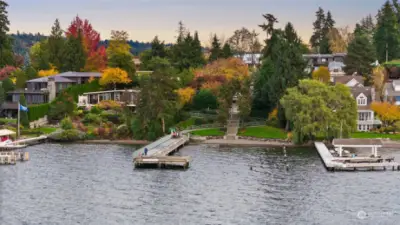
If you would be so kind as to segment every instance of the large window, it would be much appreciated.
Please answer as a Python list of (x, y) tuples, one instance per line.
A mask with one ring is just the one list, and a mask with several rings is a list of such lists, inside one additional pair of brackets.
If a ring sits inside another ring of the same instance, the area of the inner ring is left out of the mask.
[(367, 98), (366, 100), (365, 96), (361, 95), (357, 98), (357, 104), (360, 105), (367, 105)]

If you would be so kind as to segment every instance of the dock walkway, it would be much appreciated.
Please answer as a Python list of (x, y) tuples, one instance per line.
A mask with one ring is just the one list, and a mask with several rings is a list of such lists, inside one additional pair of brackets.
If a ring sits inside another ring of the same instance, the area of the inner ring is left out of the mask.
[(329, 171), (358, 170), (385, 170), (389, 168), (393, 170), (400, 170), (400, 164), (396, 162), (392, 161), (387, 161), (383, 159), (375, 162), (372, 162), (374, 158), (365, 159), (367, 157), (356, 157), (352, 158), (340, 157), (334, 157), (330, 152), (324, 143), (320, 142), (315, 142), (315, 146), (319, 154), (320, 155), (325, 166)]
[[(179, 167), (188, 168), (190, 160), (190, 157), (184, 156), (169, 156), (180, 149), (189, 139), (188, 135), (183, 135), (177, 138), (172, 138), (171, 135), (167, 135), (154, 142), (139, 149), (133, 153), (133, 160), (136, 168), (145, 167), (156, 167), (160, 168), (173, 167)], [(143, 155), (145, 147), (148, 149), (147, 157)]]

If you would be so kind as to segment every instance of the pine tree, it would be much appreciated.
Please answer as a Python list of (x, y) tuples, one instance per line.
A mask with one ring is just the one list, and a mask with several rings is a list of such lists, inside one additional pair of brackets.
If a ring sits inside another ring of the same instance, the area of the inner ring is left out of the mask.
[(387, 60), (389, 61), (400, 57), (400, 38), (399, 25), (397, 21), (397, 17), (393, 7), (388, 0), (383, 6), (378, 15), (377, 20), (376, 31), (374, 35), (374, 41), (376, 49), (377, 55), (378, 60), (382, 62)]
[(25, 69), (25, 73), (27, 77), (28, 81), (29, 80), (37, 78), (38, 74), (36, 70), (31, 66), (30, 66)]
[(24, 89), (26, 84), (27, 79), (27, 75), (24, 73), (26, 72), (20, 69), (19, 69), (15, 71), (14, 74), (16, 77), (16, 88), (19, 89)]
[(321, 42), (319, 47), (320, 51), (320, 53), (325, 54), (331, 53), (329, 41), (328, 35), (330, 31), (330, 30), (334, 28), (335, 22), (333, 19), (330, 11), (328, 11), (322, 32)]
[(195, 68), (203, 66), (205, 64), (205, 60), (203, 54), (201, 43), (198, 36), (198, 32), (196, 31), (195, 31), (192, 44), (193, 54), (193, 59), (191, 67)]
[(62, 68), (63, 71), (73, 71), (77, 72), (81, 71), (84, 67), (86, 62), (86, 58), (84, 49), (82, 43), (82, 36), (80, 32), (77, 37), (72, 36), (74, 35), (70, 35), (67, 39), (66, 44), (65, 44), (63, 53), (64, 55), (64, 62)]
[(362, 34), (360, 35), (356, 35), (354, 39), (349, 43), (348, 49), (348, 53), (344, 63), (345, 63), (346, 67), (345, 69), (347, 74), (352, 74), (356, 72), (361, 75), (363, 75), (368, 82), (370, 77), (368, 76), (372, 73), (372, 68), (371, 64), (376, 60), (375, 54), (376, 56), (375, 50), (373, 44), (369, 40), (366, 34)]
[(228, 58), (233, 57), (232, 49), (231, 48), (229, 44), (230, 43), (225, 43), (222, 49), (222, 58)]
[[(29, 128), (29, 122), (28, 115), (26, 111), (20, 111), (20, 121), (21, 125), (25, 128)], [(19, 100), (19, 102), (22, 106), (27, 107), (27, 103), (24, 95), (22, 94), (21, 93)]]
[(319, 48), (322, 41), (324, 35), (323, 30), (323, 29), (325, 25), (325, 15), (324, 11), (320, 6), (317, 12), (316, 13), (317, 20), (313, 23), (314, 28), (314, 32), (310, 39), (310, 43), (312, 47), (318, 49)]
[(57, 18), (52, 28), (51, 34), (48, 41), (49, 58), (49, 62), (53, 65), (58, 69), (60, 69), (62, 65), (63, 57), (63, 50), (65, 42), (63, 36), (63, 32), (60, 26), (59, 20)]
[(221, 45), (218, 39), (216, 33), (213, 38), (212, 46), (211, 49), (211, 53), (209, 57), (209, 62), (212, 62), (220, 58), (222, 58), (223, 54), (221, 47)]
[(8, 13), (6, 9), (8, 5), (5, 1), (1, 0), (0, 1), (0, 68), (7, 65), (13, 65), (14, 62), (13, 57), (12, 48), (10, 39), (7, 34), (8, 31), (9, 33), (9, 27), (10, 23), (8, 19)]
[(151, 44), (151, 56), (154, 57), (158, 57), (163, 58), (167, 56), (166, 49), (165, 51), (165, 46), (164, 42), (160, 42), (157, 35), (156, 35)]

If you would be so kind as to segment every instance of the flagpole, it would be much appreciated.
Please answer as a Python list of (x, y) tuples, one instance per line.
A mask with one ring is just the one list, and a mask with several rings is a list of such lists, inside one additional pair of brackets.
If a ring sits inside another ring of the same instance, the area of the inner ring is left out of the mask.
[(17, 141), (19, 139), (20, 133), (20, 104), (18, 101), (18, 115), (17, 122), (18, 120), (17, 125)]

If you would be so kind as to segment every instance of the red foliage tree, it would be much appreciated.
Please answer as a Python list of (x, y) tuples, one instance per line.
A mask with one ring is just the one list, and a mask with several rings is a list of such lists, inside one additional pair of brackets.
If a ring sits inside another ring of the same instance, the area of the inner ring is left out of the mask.
[(86, 52), (87, 58), (85, 68), (86, 71), (102, 71), (106, 66), (106, 58), (107, 60), (105, 48), (104, 46), (99, 46), (100, 38), (100, 34), (95, 30), (94, 30), (92, 26), (88, 20), (83, 20), (77, 16), (72, 22), (70, 26), (66, 32), (67, 37), (72, 36), (77, 37), (80, 32), (83, 38), (83, 42), (82, 44)]
[(9, 77), (17, 68), (16, 68), (13, 66), (5, 66), (5, 67), (0, 69), (0, 81), (1, 81)]

